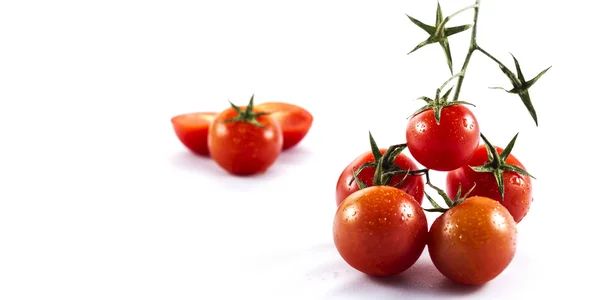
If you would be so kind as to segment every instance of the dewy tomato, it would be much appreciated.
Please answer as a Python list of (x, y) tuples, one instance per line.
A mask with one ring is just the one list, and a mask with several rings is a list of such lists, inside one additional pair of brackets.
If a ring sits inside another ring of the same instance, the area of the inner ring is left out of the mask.
[[(529, 211), (533, 198), (531, 178), (519, 160), (510, 153), (516, 140), (516, 134), (505, 150), (499, 147), (493, 147), (483, 135), (484, 145), (479, 146), (475, 154), (470, 160), (468, 164), (458, 169), (448, 172), (446, 179), (446, 189), (449, 196), (454, 198), (460, 186), (464, 190), (469, 190), (473, 188), (471, 195), (476, 196), (484, 196), (499, 201), (503, 206), (507, 208), (517, 223), (521, 221)], [(503, 193), (500, 193), (499, 185)]]
[(213, 121), (210, 127), (208, 144), (211, 155), (218, 165), (233, 174), (240, 175), (249, 175), (266, 171), (276, 160), (281, 152), (283, 140), (281, 130), (277, 122), (265, 112), (258, 110), (254, 110), (253, 101), (253, 95), (247, 107), (238, 107), (234, 105), (220, 113)]
[(352, 267), (364, 273), (374, 276), (390, 276), (403, 272), (413, 265), (423, 252), (427, 238), (427, 219), (419, 204), (407, 193), (399, 189), (388, 186), (372, 186), (358, 191), (352, 194), (339, 206), (335, 215), (333, 226), (333, 235), (336, 248), (343, 259)]
[(427, 168), (438, 171), (448, 171), (456, 169), (466, 164), (474, 153), (480, 141), (479, 135), (480, 131), (478, 123), (474, 115), (466, 106), (457, 104), (441, 108), (441, 113), (439, 123), (436, 123), (435, 113), (433, 109), (427, 109), (415, 115), (409, 120), (406, 131), (406, 139), (409, 151), (418, 163)]
[(468, 198), (458, 205), (451, 208), (436, 219), (430, 229), (428, 241), (428, 250), (435, 267), (446, 277), (458, 283), (470, 285), (482, 284), (495, 278), (505, 270), (511, 262), (516, 252), (517, 238), (517, 232), (516, 223), (506, 208), (497, 201), (486, 197), (473, 196)]

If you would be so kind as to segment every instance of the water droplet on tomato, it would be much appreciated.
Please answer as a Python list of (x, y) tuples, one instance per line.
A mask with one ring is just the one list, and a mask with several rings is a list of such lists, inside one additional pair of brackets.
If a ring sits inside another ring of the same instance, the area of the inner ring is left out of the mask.
[(509, 181), (510, 183), (514, 185), (518, 185), (520, 186), (524, 184), (524, 183), (523, 179), (519, 176), (512, 176)]

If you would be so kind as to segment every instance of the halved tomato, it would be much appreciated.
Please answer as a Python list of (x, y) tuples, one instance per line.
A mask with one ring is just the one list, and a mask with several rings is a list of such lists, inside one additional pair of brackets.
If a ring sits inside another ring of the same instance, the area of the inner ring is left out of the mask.
[(195, 112), (174, 116), (171, 120), (172, 126), (178, 138), (184, 146), (194, 153), (205, 156), (209, 155), (208, 142), (208, 133), (210, 124), (215, 118), (217, 114), (216, 112)]
[(298, 144), (306, 135), (312, 126), (313, 118), (312, 114), (303, 108), (289, 103), (281, 102), (265, 102), (254, 106), (259, 110), (270, 112), (271, 117), (275, 119), (279, 124), (283, 135), (283, 150), (288, 149)]

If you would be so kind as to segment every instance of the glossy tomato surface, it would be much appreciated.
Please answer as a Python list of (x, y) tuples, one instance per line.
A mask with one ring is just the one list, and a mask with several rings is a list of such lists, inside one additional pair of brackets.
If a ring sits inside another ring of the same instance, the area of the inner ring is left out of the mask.
[(428, 242), (428, 250), (435, 267), (446, 277), (458, 283), (470, 285), (482, 284), (495, 278), (504, 271), (511, 262), (516, 252), (517, 238), (517, 232), (516, 223), (506, 208), (494, 200), (484, 197), (474, 196), (467, 199), (462, 203), (452, 208), (437, 218), (431, 225)]
[(407, 192), (388, 186), (373, 186), (358, 191), (350, 195), (338, 208), (334, 218), (333, 231), (334, 243), (341, 257), (352, 267), (364, 273), (374, 276), (390, 276), (403, 272), (413, 265), (423, 252), (427, 239), (427, 219), (419, 204)]
[(313, 117), (311, 113), (305, 109), (299, 106), (284, 102), (263, 102), (255, 107), (264, 111), (271, 112), (271, 116), (280, 124), (283, 136), (283, 150), (285, 150), (295, 146), (302, 141), (309, 131), (312, 125)]
[[(473, 171), (469, 166), (479, 166), (485, 164), (488, 160), (487, 150), (485, 146), (481, 144), (467, 165), (455, 170), (448, 172), (446, 179), (446, 189), (449, 196), (454, 199), (460, 185), (462, 192), (469, 191), (475, 184), (475, 187), (470, 195), (487, 197), (498, 201), (507, 208), (517, 223), (523, 219), (529, 211), (533, 199), (532, 186), (532, 181), (530, 177), (513, 172), (503, 172), (504, 186), (504, 200), (502, 201), (494, 175), (491, 173), (481, 173)], [(511, 164), (526, 170), (519, 160), (514, 156), (511, 153), (506, 160), (506, 164)], [(498, 153), (502, 153), (503, 149), (499, 147), (495, 147)]]
[(195, 113), (190, 113), (178, 115), (172, 118), (171, 122), (176, 135), (182, 144), (193, 153), (206, 156), (209, 155), (208, 140), (208, 133), (210, 124), (218, 114), (215, 112), (193, 112)]
[[(245, 121), (224, 122), (224, 121), (235, 117), (239, 114), (232, 108), (228, 108), (222, 112), (215, 118), (210, 127), (208, 143), (210, 152), (213, 159), (224, 169), (233, 174), (240, 175), (250, 175), (265, 172), (277, 159), (281, 151), (283, 139), (279, 125), (273, 118), (267, 115), (259, 116), (256, 120), (264, 127), (260, 127)], [(245, 107), (239, 107), (242, 111), (246, 109)], [(254, 111), (259, 112), (256, 108)]]
[(472, 112), (465, 105), (453, 105), (442, 108), (441, 113), (440, 124), (436, 123), (433, 110), (429, 109), (418, 114), (412, 117), (407, 124), (406, 137), (408, 148), (410, 152), (417, 162), (427, 168), (438, 171), (448, 171), (456, 169), (466, 164), (474, 153), (479, 144), (480, 138), (480, 130), (478, 122)]
[[(343, 170), (338, 179), (336, 187), (336, 204), (339, 206), (343, 200), (353, 193), (359, 190), (357, 183), (353, 179), (353, 169), (356, 170), (363, 164), (367, 162), (374, 162), (374, 154), (370, 151), (362, 154), (356, 158)], [(409, 194), (421, 205), (424, 193), (424, 180), (422, 176), (418, 175), (408, 175), (402, 184), (398, 188), (403, 190)], [(401, 153), (394, 161), (396, 165), (406, 170), (418, 170), (417, 166), (411, 158)], [(373, 166), (362, 170), (359, 175), (358, 178), (368, 186), (372, 186), (375, 169)], [(404, 178), (404, 173), (393, 177), (389, 185), (393, 186), (399, 182)], [(384, 154), (388, 150), (383, 148), (379, 150)]]

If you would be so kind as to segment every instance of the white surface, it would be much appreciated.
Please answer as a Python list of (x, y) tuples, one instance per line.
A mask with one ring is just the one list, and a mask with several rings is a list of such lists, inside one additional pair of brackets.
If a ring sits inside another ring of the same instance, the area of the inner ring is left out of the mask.
[[(421, 104), (412, 100), (422, 95), (432, 95), (448, 74), (441, 48), (433, 44), (407, 57), (406, 53), (427, 36), (408, 21), (405, 12), (429, 23), (434, 21), (435, 1), (1, 1), (0, 19), (0, 299), (245, 299), (307, 299), (526, 298), (549, 295), (580, 296), (594, 291), (599, 249), (590, 242), (597, 240), (597, 157), (587, 139), (599, 129), (590, 114), (597, 110), (597, 47), (591, 44), (597, 17), (590, 1), (571, 8), (558, 1), (483, 0), (479, 44), (511, 66), (509, 51), (517, 56), (528, 79), (549, 65), (554, 67), (530, 90), (541, 124), (536, 128), (518, 98), (486, 87), (509, 84), (496, 66), (479, 54), (473, 56), (461, 98), (473, 102), (482, 130), (494, 143), (505, 145), (517, 131), (521, 133), (513, 152), (538, 179), (534, 183), (535, 200), (530, 214), (519, 226), (519, 248), (512, 264), (500, 277), (479, 289), (456, 288), (433, 268), (426, 251), (419, 262), (398, 279), (379, 281), (369, 279), (346, 265), (333, 247), (331, 226), (335, 210), (334, 187), (341, 170), (359, 154), (368, 149), (367, 130), (371, 130), (381, 146), (404, 141), (405, 118)], [(226, 175), (214, 162), (189, 155), (174, 136), (169, 120), (174, 114), (202, 110), (221, 110), (229, 99), (243, 105), (254, 92), (258, 101), (288, 101), (306, 107), (316, 116), (312, 130), (299, 147), (284, 154), (264, 176), (239, 178)], [(468, 33), (451, 39), (456, 66), (462, 64)], [(447, 14), (474, 1), (440, 1)], [(439, 173), (433, 180), (443, 186)]]

